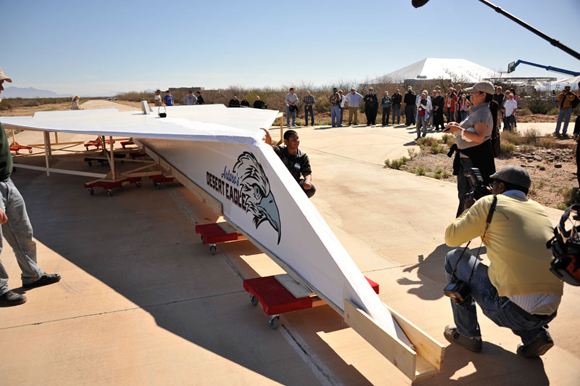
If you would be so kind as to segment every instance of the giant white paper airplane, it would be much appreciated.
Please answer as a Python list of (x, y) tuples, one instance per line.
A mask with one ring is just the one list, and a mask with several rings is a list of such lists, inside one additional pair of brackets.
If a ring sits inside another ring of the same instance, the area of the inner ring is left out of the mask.
[(309, 288), (341, 314), (348, 323), (412, 379), (441, 368), (443, 347), (384, 305), (376, 294), (344, 248), (270, 146), (262, 142), (263, 133), (260, 128), (269, 128), (276, 117), (277, 111), (252, 109), (232, 109), (219, 105), (167, 107), (167, 118), (161, 118), (155, 113), (119, 112), (115, 109), (56, 112), (38, 112), (32, 117), (0, 117), (0, 121), (6, 126), (26, 129), (112, 136), (128, 136), (155, 155), (155, 160), (166, 164), (196, 185), (193, 191), (211, 197), (220, 203), (223, 216), (296, 279)]

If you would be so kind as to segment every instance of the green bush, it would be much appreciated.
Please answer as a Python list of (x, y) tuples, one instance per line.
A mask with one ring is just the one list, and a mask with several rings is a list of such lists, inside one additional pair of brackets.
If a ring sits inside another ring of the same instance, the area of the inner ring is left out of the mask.
[(559, 113), (559, 109), (555, 107), (551, 109), (545, 114), (548, 115), (558, 115)]
[(434, 143), (430, 148), (431, 153), (435, 154), (439, 154), (447, 152), (447, 151), (446, 147), (440, 144)]
[(528, 108), (518, 109), (517, 114), (519, 116), (524, 116), (531, 115), (534, 113)]
[[(514, 144), (509, 142), (503, 141), (503, 139), (500, 143), (501, 151), (502, 154), (511, 155), (512, 155), (516, 148)], [(502, 136), (503, 138), (503, 134), (502, 132)]]
[(546, 114), (551, 110), (556, 107), (553, 102), (543, 100), (537, 97), (532, 97), (528, 102), (528, 109), (534, 114)]
[(511, 131), (505, 131), (501, 133), (501, 141), (504, 142), (510, 143), (514, 145), (520, 145), (524, 143), (525, 143), (525, 141), (522, 137), (522, 136), (519, 132), (515, 131), (509, 132)]
[(425, 176), (426, 172), (424, 167), (420, 166), (419, 166), (416, 171), (416, 174), (420, 176)]

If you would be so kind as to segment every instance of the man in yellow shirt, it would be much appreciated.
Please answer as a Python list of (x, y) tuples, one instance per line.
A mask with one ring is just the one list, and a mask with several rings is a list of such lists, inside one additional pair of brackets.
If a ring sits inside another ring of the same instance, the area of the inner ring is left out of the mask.
[[(509, 328), (522, 339), (522, 344), (518, 345), (517, 353), (524, 357), (537, 357), (545, 353), (555, 344), (545, 327), (556, 315), (563, 291), (563, 283), (550, 272), (551, 252), (546, 247), (546, 243), (553, 235), (552, 223), (543, 207), (526, 196), (532, 183), (528, 171), (518, 166), (507, 166), (490, 176), (492, 180), (492, 195), (485, 196), (466, 209), (446, 230), (445, 241), (450, 247), (456, 247), (476, 237), (481, 237), (490, 262), (489, 267), (472, 255), (464, 254), (462, 248), (457, 248), (446, 255), (445, 268), (448, 283), (459, 282), (465, 283), (467, 291), (465, 302), (458, 304), (452, 299), (451, 303), (456, 326), (447, 326), (443, 334), (447, 340), (475, 352), (482, 350), (481, 332), (477, 319), (475, 303), (479, 305), (484, 314), (500, 326)], [(489, 221), (490, 210), (492, 215)]]

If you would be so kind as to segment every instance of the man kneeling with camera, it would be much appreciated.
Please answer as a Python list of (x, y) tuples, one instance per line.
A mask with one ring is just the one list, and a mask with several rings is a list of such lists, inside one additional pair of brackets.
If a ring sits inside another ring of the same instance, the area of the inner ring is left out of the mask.
[(549, 322), (555, 317), (563, 292), (563, 282), (550, 272), (551, 252), (546, 247), (546, 242), (553, 236), (553, 227), (547, 213), (541, 205), (526, 197), (532, 182), (528, 172), (519, 166), (507, 166), (492, 175), (491, 194), (465, 204), (466, 210), (446, 229), (445, 240), (448, 246), (456, 247), (479, 236), (487, 249), (487, 255), (490, 262), (489, 267), (484, 264), (475, 256), (466, 253), (467, 247), (452, 250), (446, 255), (445, 266), (448, 285), (444, 288), (444, 294), (450, 297), (456, 327), (447, 325), (443, 334), (449, 342), (460, 345), (469, 350), (477, 352), (482, 350), (481, 330), (478, 323), (475, 303), (479, 305), (484, 314), (500, 326), (509, 328), (523, 340), (517, 348), (517, 354), (529, 358), (542, 356), (555, 344), (546, 329)]

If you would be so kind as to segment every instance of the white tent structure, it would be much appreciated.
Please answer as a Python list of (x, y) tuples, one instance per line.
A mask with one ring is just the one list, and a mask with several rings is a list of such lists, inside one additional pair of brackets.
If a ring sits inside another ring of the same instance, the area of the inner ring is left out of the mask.
[(386, 75), (381, 78), (396, 82), (402, 82), (408, 79), (418, 80), (427, 79), (439, 79), (437, 78), (459, 80), (463, 82), (477, 82), (485, 78), (499, 77), (500, 73), (465, 59), (449, 59), (427, 58), (407, 66)]
[(576, 77), (571, 77), (562, 79), (552, 83), (551, 88), (553, 90), (562, 90), (567, 85), (574, 89), (578, 88), (578, 85), (580, 81), (580, 76), (574, 76)]

